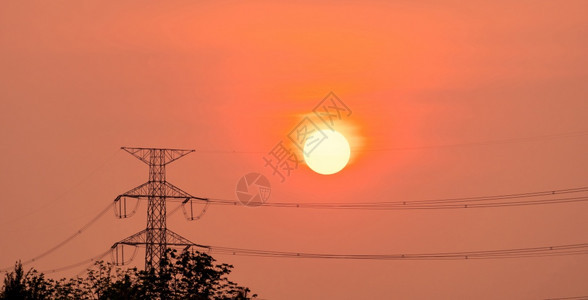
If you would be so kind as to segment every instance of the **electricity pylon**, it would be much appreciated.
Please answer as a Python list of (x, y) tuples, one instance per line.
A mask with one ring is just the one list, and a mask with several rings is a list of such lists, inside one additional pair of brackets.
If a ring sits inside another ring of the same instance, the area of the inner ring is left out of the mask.
[(148, 202), (147, 213), (147, 228), (114, 244), (112, 248), (122, 245), (145, 245), (146, 249), (145, 258), (145, 271), (158, 270), (162, 259), (168, 246), (191, 246), (196, 244), (166, 228), (166, 199), (181, 199), (185, 203), (192, 199), (208, 201), (208, 199), (199, 197), (195, 197), (166, 181), (166, 166), (172, 162), (194, 151), (195, 150), (151, 148), (136, 148), (123, 147), (121, 148), (145, 163), (149, 166), (149, 181), (123, 194), (116, 197), (115, 202), (120, 201), (122, 197), (137, 198), (146, 198)]

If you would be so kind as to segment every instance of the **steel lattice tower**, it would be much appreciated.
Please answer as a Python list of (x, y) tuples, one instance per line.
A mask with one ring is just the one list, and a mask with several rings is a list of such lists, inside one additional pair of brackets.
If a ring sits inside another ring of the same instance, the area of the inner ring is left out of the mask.
[(194, 151), (195, 150), (151, 148), (135, 148), (123, 147), (121, 148), (145, 163), (149, 166), (149, 181), (117, 197), (114, 202), (120, 201), (122, 197), (137, 198), (146, 198), (148, 203), (147, 212), (147, 224), (146, 229), (139, 232), (114, 244), (113, 248), (119, 245), (145, 245), (146, 249), (145, 260), (145, 270), (157, 270), (168, 246), (190, 246), (195, 244), (166, 228), (166, 199), (172, 198), (184, 200), (184, 203), (192, 199), (207, 201), (207, 198), (195, 197), (166, 181), (166, 166), (172, 162)]

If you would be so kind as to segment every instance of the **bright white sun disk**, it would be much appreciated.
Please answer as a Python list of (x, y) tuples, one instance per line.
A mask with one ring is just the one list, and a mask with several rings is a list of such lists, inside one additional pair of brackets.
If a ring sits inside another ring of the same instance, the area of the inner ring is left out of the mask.
[(344, 136), (338, 132), (333, 130), (320, 130), (307, 139), (304, 148), (304, 160), (311, 169), (319, 174), (328, 175), (336, 173), (343, 169), (348, 163), (350, 156), (350, 147), (348, 142)]

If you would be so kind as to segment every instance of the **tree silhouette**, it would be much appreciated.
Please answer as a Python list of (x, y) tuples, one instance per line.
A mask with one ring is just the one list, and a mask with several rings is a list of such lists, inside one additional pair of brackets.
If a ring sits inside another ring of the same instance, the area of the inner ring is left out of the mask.
[(44, 278), (44, 274), (39, 274), (36, 270), (31, 269), (25, 273), (22, 266), (22, 262), (16, 262), (14, 271), (7, 273), (4, 279), (4, 285), (0, 293), (0, 299), (44, 299), (49, 298), (52, 293), (52, 283)]
[(250, 290), (231, 281), (227, 278), (234, 266), (226, 264), (216, 264), (216, 260), (208, 254), (187, 249), (178, 254), (176, 250), (167, 250), (166, 257), (162, 259), (159, 270), (144, 271), (134, 268), (122, 269), (101, 261), (96, 262), (95, 267), (88, 270), (84, 277), (64, 278), (58, 280), (46, 279), (44, 275), (32, 269), (25, 273), (20, 262), (15, 263), (15, 270), (7, 274), (4, 280), (4, 286), (0, 291), (0, 299), (172, 299), (192, 299), (196, 300), (211, 299), (252, 299), (258, 295), (247, 296)]

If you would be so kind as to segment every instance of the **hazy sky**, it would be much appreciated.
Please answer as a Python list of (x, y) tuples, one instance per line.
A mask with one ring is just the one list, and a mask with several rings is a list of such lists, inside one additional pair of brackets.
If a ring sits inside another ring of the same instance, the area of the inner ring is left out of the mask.
[[(347, 202), (415, 200), (513, 193), (588, 186), (588, 147), (588, 1), (560, 1), (269, 1), (3, 1), (0, 5), (0, 184), (0, 268), (37, 255), (76, 231), (119, 195), (147, 180), (147, 166), (119, 149), (123, 146), (190, 148), (198, 150), (168, 167), (168, 181), (197, 196), (235, 199), (235, 184), (246, 172), (266, 173), (273, 186), (270, 202)], [(588, 242), (588, 203), (468, 210), (396, 211), (354, 211), (212, 206), (200, 221), (187, 222), (179, 212), (168, 219), (168, 227), (197, 243), (283, 251), (374, 254), (504, 249)], [(217, 260), (236, 265), (232, 278), (267, 299), (356, 299), (360, 298), (449, 299), (527, 299), (587, 295), (588, 256), (576, 256), (474, 261), (358, 261), (241, 257), (218, 255)], [(318, 175), (302, 164), (283, 183), (264, 166), (263, 157), (331, 90), (353, 111), (342, 130), (352, 144), (352, 161), (342, 172), (329, 176)], [(71, 243), (33, 265), (40, 271), (68, 265), (106, 251), (113, 243), (145, 228), (145, 203), (131, 219), (119, 220), (109, 213)], [(50, 276), (72, 276), (82, 267)], [(143, 266), (141, 250), (133, 263)], [(584, 132), (567, 138), (559, 135), (572, 132)], [(558, 138), (525, 139), (554, 135)]]

